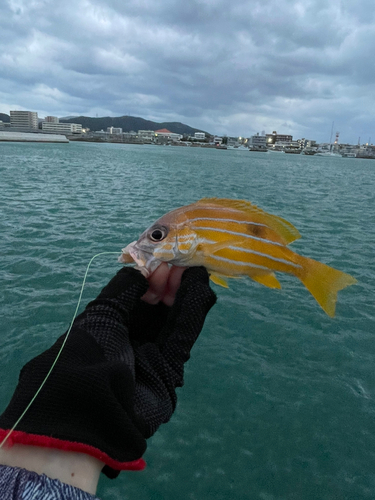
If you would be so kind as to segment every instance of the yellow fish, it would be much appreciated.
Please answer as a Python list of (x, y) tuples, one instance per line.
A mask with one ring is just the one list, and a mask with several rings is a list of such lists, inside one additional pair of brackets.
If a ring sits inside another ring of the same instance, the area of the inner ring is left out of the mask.
[(171, 211), (159, 219), (143, 233), (137, 241), (130, 244), (122, 252), (119, 261), (124, 263), (135, 261), (140, 268), (147, 273), (153, 272), (162, 261), (177, 266), (203, 266), (207, 268), (214, 283), (227, 287), (226, 279), (245, 275), (270, 288), (282, 288), (274, 272), (282, 272), (292, 274), (300, 279), (326, 313), (330, 316), (334, 316), (338, 291), (355, 283), (356, 279), (349, 275), (309, 258), (297, 254), (289, 249), (287, 245), (300, 237), (298, 230), (291, 224), (282, 218), (268, 213), (247, 201), (215, 198), (204, 198), (197, 202)]

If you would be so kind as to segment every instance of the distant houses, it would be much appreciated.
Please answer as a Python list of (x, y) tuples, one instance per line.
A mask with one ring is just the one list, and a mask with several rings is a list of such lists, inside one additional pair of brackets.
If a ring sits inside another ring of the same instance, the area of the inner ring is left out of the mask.
[(166, 144), (180, 141), (181, 140), (183, 136), (179, 134), (173, 133), (167, 129), (163, 128), (164, 129), (157, 130), (155, 131), (154, 140), (155, 144)]

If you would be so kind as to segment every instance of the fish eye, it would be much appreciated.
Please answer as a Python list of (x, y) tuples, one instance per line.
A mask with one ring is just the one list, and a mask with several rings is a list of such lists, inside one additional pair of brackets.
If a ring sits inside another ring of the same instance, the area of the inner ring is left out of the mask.
[(161, 227), (153, 230), (149, 235), (151, 240), (157, 242), (161, 241), (167, 236), (168, 232), (166, 228), (162, 227)]

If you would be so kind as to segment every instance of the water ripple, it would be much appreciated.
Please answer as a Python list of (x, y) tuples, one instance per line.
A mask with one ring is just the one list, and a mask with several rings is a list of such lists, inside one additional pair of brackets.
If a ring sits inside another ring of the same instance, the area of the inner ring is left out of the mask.
[[(85, 268), (91, 256), (102, 251), (119, 251), (164, 212), (206, 196), (244, 198), (293, 222), (303, 236), (291, 246), (294, 250), (355, 275), (359, 284), (340, 292), (335, 320), (328, 318), (300, 282), (294, 277), (281, 275), (282, 290), (269, 290), (247, 279), (233, 281), (228, 290), (217, 289), (219, 302), (210, 314), (186, 368), (185, 387), (179, 393), (179, 406), (170, 423), (152, 437), (145, 457), (149, 465), (145, 473), (122, 476), (115, 483), (102, 479), (99, 494), (104, 499), (246, 499), (325, 499), (340, 498), (373, 499), (375, 490), (374, 381), (374, 323), (375, 169), (372, 162), (342, 161), (285, 155), (269, 155), (187, 148), (84, 144), (55, 145), (1, 144), (2, 160), (0, 184), (1, 275), (0, 306), (2, 322), (0, 358), (3, 374), (0, 397), (3, 408), (11, 395), (22, 364), (47, 347), (67, 328), (75, 307)], [(103, 256), (93, 264), (84, 294), (84, 303), (93, 298), (119, 267), (115, 256)]]

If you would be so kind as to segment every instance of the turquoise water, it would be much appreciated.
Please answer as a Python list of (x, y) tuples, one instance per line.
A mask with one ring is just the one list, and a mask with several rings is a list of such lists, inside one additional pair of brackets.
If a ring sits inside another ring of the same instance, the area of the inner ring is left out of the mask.
[[(335, 319), (327, 317), (297, 278), (279, 274), (283, 290), (271, 290), (246, 279), (232, 281), (228, 290), (214, 286), (220, 300), (211, 312), (186, 368), (185, 387), (179, 391), (178, 409), (169, 424), (162, 426), (150, 442), (145, 456), (148, 466), (144, 472), (123, 473), (116, 481), (101, 479), (98, 495), (104, 500), (187, 500), (371, 499), (375, 498), (375, 335), (374, 331), (375, 167), (374, 161), (166, 147), (82, 144), (4, 144), (0, 144), (0, 261), (1, 365), (0, 410), (5, 407), (14, 389), (21, 365), (51, 344), (66, 329), (74, 311), (85, 269), (90, 257), (102, 251), (119, 251), (164, 212), (206, 196), (215, 196), (246, 199), (291, 221), (303, 235), (290, 248), (354, 275), (359, 283), (340, 292)], [(83, 298), (83, 305), (93, 298), (119, 268), (115, 256), (102, 256), (93, 264)]]

